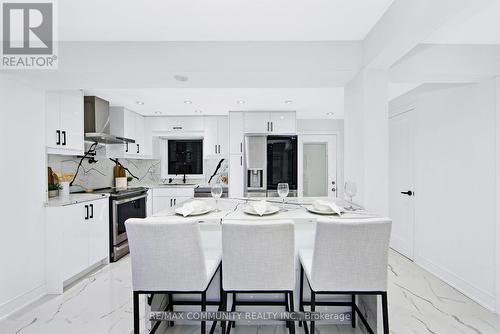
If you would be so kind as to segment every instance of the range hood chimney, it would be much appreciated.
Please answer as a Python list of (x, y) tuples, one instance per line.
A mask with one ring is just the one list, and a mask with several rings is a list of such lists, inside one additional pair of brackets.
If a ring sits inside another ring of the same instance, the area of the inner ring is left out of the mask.
[(95, 96), (84, 96), (84, 126), (85, 140), (88, 141), (106, 144), (114, 144), (135, 143), (135, 140), (126, 138), (118, 137), (110, 134), (110, 127), (109, 123), (110, 121), (109, 102)]

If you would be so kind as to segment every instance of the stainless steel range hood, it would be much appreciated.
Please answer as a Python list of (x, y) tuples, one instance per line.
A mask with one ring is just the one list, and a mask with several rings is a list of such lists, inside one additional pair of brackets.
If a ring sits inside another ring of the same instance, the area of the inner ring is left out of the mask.
[(118, 137), (110, 134), (110, 127), (109, 123), (110, 121), (109, 102), (95, 96), (84, 96), (84, 124), (85, 140), (95, 142), (107, 144), (135, 143), (135, 140), (126, 138)]

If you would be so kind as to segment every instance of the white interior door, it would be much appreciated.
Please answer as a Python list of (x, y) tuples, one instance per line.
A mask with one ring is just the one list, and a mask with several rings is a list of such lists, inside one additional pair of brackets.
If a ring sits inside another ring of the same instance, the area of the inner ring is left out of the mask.
[(413, 174), (414, 134), (413, 127), (414, 111), (410, 110), (395, 116), (389, 119), (389, 209), (390, 217), (393, 221), (392, 226), (391, 243), (391, 247), (409, 258), (413, 260), (414, 252), (414, 187)]
[(299, 157), (298, 186), (299, 196), (310, 197), (337, 197), (337, 141), (336, 135), (299, 135)]

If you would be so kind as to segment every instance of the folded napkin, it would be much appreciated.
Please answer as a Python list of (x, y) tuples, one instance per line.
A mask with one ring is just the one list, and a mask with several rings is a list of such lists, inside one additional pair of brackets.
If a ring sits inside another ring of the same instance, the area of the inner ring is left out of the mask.
[(263, 216), (267, 210), (268, 208), (268, 203), (264, 200), (256, 202), (254, 202), (250, 203), (253, 209), (258, 215)]
[(185, 218), (191, 214), (206, 210), (207, 206), (205, 202), (203, 201), (198, 200), (194, 200), (183, 204), (183, 205), (180, 210), (180, 211)]
[(315, 200), (313, 203), (313, 208), (316, 210), (320, 211), (336, 213), (340, 215), (344, 212), (343, 208), (342, 208), (338, 206), (332, 201), (319, 200)]

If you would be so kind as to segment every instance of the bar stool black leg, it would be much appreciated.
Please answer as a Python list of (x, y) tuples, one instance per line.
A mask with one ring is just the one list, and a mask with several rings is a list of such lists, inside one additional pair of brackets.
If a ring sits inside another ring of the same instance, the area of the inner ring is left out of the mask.
[[(201, 295), (201, 311), (204, 312), (206, 311), (206, 292), (202, 292)], [(201, 321), (201, 334), (205, 334), (206, 332), (206, 321)]]
[[(285, 292), (285, 308), (286, 312), (289, 312), (289, 303), (288, 292)], [(286, 328), (289, 328), (290, 323), (291, 322), (287, 321), (285, 323)]]
[[(174, 310), (173, 303), (173, 294), (168, 294), (169, 302), (170, 305), (168, 311), (174, 312), (172, 311)], [(167, 324), (171, 327), (175, 326), (174, 325), (174, 321), (171, 321)]]
[[(311, 312), (315, 312), (315, 292), (311, 290)], [(311, 334), (315, 334), (315, 321), (313, 320), (311, 320), (310, 331)]]
[[(299, 285), (300, 283), (299, 292), (299, 311), (302, 312), (304, 311), (303, 304), (303, 279), (304, 271), (302, 266), (301, 264), (300, 272), (300, 276)], [(302, 321), (299, 321), (299, 327), (302, 327)]]
[(138, 334), (140, 333), (140, 329), (139, 322), (140, 324), (139, 315), (139, 293), (135, 291), (133, 293), (133, 315), (134, 321), (133, 319), (134, 325), (134, 334)]
[(383, 333), (385, 334), (389, 334), (389, 328), (388, 313), (388, 309), (387, 292), (382, 292), (382, 296), (383, 320)]
[[(289, 298), (290, 308), (290, 312), (294, 312), (294, 302), (293, 291), (290, 291), (289, 293), (290, 297)], [(289, 326), (290, 334), (295, 334), (295, 322), (293, 321), (291, 321)]]
[(351, 296), (351, 302), (352, 306), (351, 313), (351, 320), (352, 328), (355, 328), (356, 326), (356, 314), (355, 310), (356, 296), (357, 295), (353, 294)]
[[(226, 293), (222, 290), (221, 298), (222, 300), (223, 306), (222, 310), (225, 311), (227, 311), (227, 293)], [(223, 334), (225, 334), (226, 330), (226, 323), (225, 321), (221, 321), (222, 333)]]

